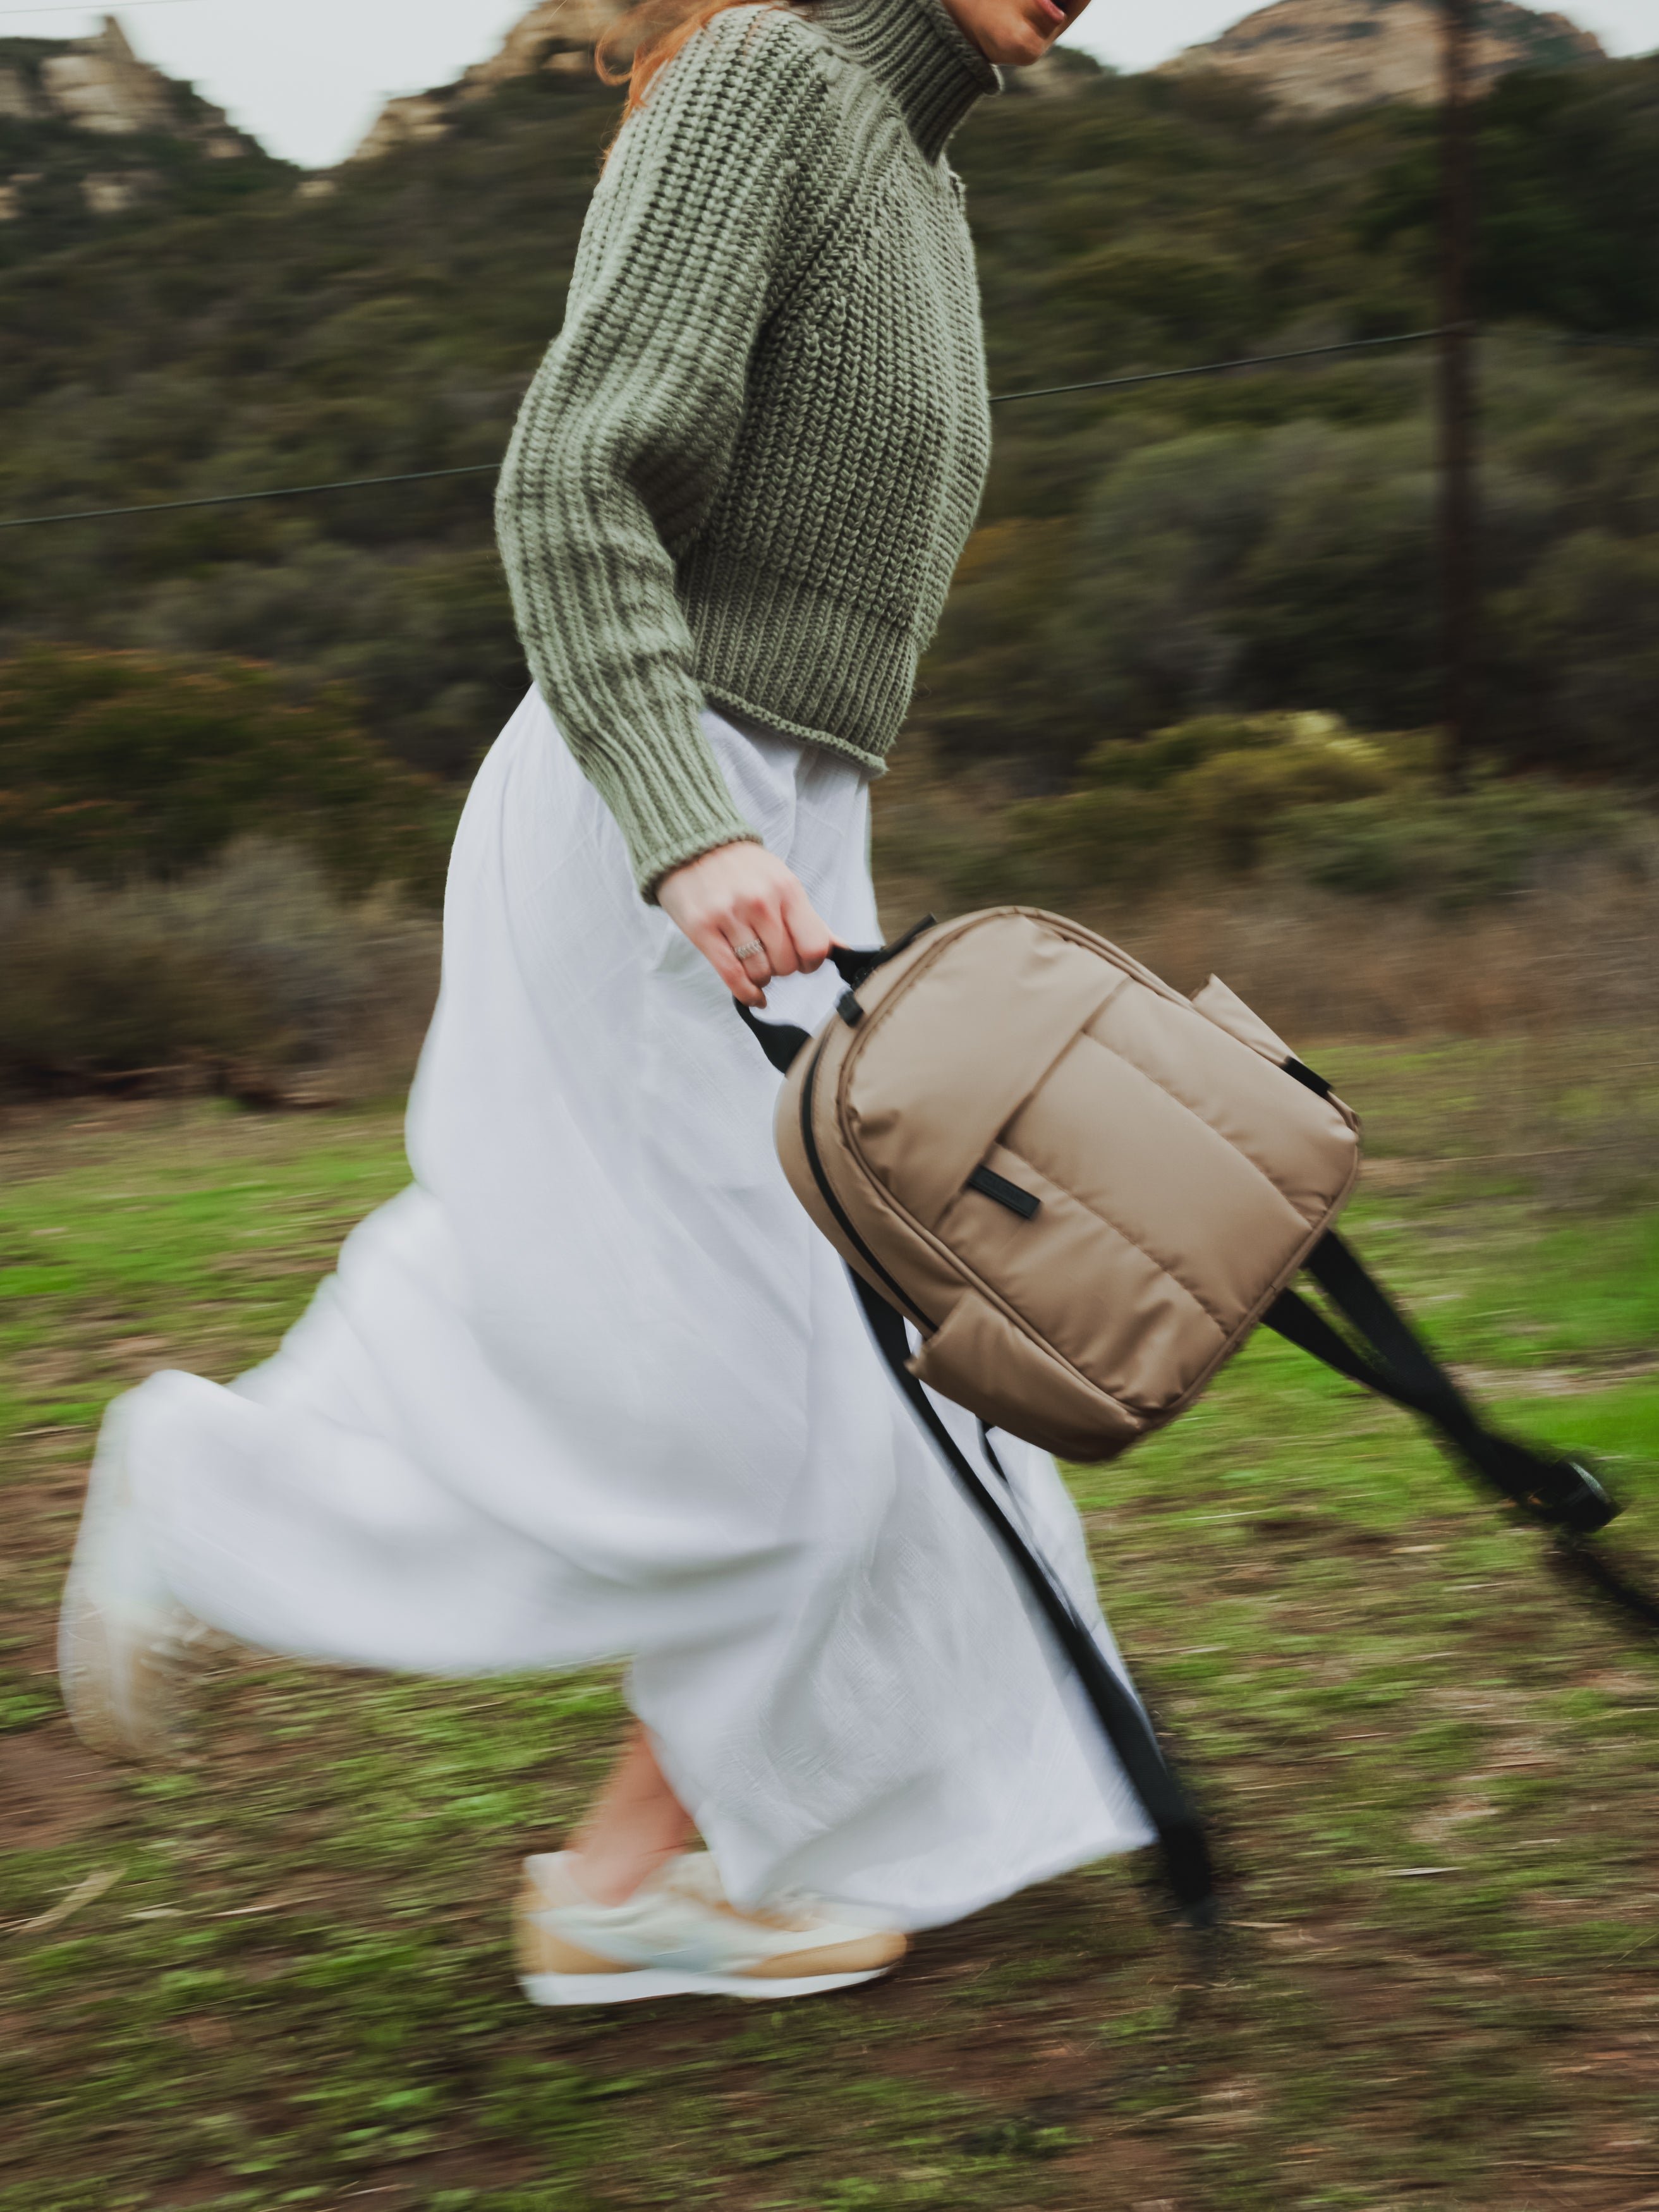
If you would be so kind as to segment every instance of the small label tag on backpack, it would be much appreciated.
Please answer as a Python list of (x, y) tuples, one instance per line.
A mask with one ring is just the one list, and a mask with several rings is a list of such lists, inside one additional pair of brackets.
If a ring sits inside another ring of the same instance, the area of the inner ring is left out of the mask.
[(967, 1185), (1028, 1220), (1039, 1212), (1041, 1202), (1036, 1196), (1002, 1176), (984, 1164), (980, 1164), (968, 1177)]

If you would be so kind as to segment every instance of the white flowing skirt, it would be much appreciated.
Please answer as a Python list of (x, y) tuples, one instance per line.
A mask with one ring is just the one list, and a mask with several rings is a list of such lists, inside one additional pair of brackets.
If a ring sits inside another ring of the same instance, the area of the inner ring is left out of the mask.
[[(356, 1228), (309, 1310), (270, 1360), (228, 1388), (164, 1371), (124, 1400), (113, 1425), (176, 1594), (206, 1620), (264, 1650), (442, 1674), (630, 1661), (629, 1699), (739, 1901), (798, 1886), (921, 1926), (954, 1918), (1054, 1872), (1148, 1840), (1144, 1817), (1000, 1553), (913, 1420), (871, 1343), (842, 1267), (784, 1182), (770, 1138), (777, 1080), (702, 957), (633, 887), (623, 839), (532, 690), (490, 752), (467, 800), (448, 876), (441, 993), (409, 1105), (410, 1188)], [(847, 942), (879, 941), (867, 864), (867, 788), (857, 767), (820, 749), (743, 734), (711, 712), (704, 725), (739, 806)], [(1050, 1460), (1010, 1439), (1000, 1454), (1047, 1554), (1098, 1620), (1080, 1527)], [(811, 1028), (826, 1017), (839, 984), (830, 969), (772, 987), (769, 1012)], [(967, 1448), (974, 1424), (950, 1409)]]

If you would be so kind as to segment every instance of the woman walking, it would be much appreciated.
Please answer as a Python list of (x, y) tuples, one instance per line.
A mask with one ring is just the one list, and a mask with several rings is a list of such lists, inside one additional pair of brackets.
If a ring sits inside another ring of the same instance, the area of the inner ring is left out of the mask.
[[(787, 1191), (769, 1140), (777, 1079), (732, 1011), (731, 996), (813, 1027), (833, 1004), (830, 944), (878, 941), (867, 866), (867, 787), (892, 742), (979, 498), (989, 441), (974, 263), (945, 142), (1004, 64), (1038, 59), (1068, 19), (1051, 0), (819, 0), (809, 6), (700, 3), (638, 43), (626, 117), (588, 213), (562, 327), (526, 398), (500, 482), (498, 532), (534, 687), (489, 755), (467, 801), (448, 878), (441, 994), (409, 1106), (410, 1187), (351, 1234), (332, 1276), (273, 1358), (228, 1388), (164, 1371), (114, 1405), (103, 1431), (63, 1615), (62, 1673), (74, 1721), (88, 1741), (135, 1756), (161, 1747), (189, 1654), (210, 1627), (272, 1650), (440, 1674), (627, 1660), (634, 1732), (571, 1847), (527, 1861), (519, 1931), (526, 1990), (546, 2003), (708, 1990), (769, 1996), (840, 1986), (890, 1968), (911, 1929), (952, 1919), (1059, 1870), (1149, 1840), (1139, 1810), (1000, 1559), (890, 1387), (838, 1262)], [(1037, 1538), (1097, 1620), (1082, 1533), (1050, 1461), (1011, 1443), (1001, 1455)]]

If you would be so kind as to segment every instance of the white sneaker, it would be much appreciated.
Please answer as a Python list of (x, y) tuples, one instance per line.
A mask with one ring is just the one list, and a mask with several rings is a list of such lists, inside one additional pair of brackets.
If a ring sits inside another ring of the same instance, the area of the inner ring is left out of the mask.
[(532, 2002), (552, 2006), (611, 2002), (685, 1994), (720, 1994), (766, 2001), (831, 1990), (867, 1981), (891, 1970), (908, 1949), (902, 1934), (859, 1922), (842, 1910), (793, 1899), (783, 1909), (744, 1914), (728, 1904), (708, 1854), (681, 1854), (618, 1906), (598, 1905), (581, 1891), (574, 1879), (569, 1851), (528, 1858), (516, 1915), (520, 1986)]
[(148, 1532), (132, 1499), (125, 1463), (122, 1407), (116, 1406), (106, 1420), (91, 1473), (81, 1525), (60, 1609), (58, 1651), (60, 1686), (74, 1729), (89, 1749), (139, 1761), (163, 1758), (173, 1746), (183, 1679), (215, 1633), (173, 1599), (161, 1577)]

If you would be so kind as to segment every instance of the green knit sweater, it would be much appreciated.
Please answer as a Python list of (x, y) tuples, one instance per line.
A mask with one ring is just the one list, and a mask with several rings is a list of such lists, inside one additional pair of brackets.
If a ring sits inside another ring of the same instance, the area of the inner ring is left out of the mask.
[(990, 439), (977, 286), (959, 183), (943, 156), (950, 133), (998, 76), (938, 0), (821, 0), (812, 13), (744, 4), (716, 15), (665, 68), (619, 136), (587, 214), (562, 328), (526, 396), (499, 481), (497, 531), (530, 668), (566, 741), (621, 824), (646, 896), (667, 871), (712, 848), (757, 835), (737, 810), (699, 724), (708, 702), (879, 769), (896, 734), (981, 491)]

